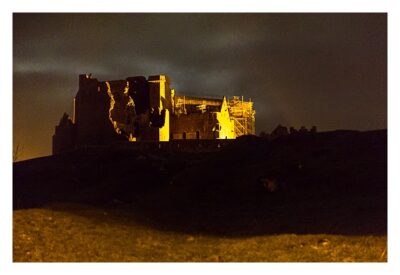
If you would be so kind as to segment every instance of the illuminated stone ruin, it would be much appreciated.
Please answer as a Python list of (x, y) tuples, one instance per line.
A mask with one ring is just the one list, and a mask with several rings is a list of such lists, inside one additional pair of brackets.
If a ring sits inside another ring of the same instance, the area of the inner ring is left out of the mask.
[(255, 134), (255, 113), (252, 101), (245, 101), (236, 96), (230, 99), (223, 97), (217, 99), (177, 95), (170, 85), (170, 79), (165, 75), (157, 75), (146, 78), (142, 76), (130, 77), (124, 80), (100, 81), (88, 74), (79, 75), (79, 89), (74, 99), (74, 107), (72, 120), (66, 113), (62, 118), (53, 135), (53, 154), (88, 145), (106, 145), (121, 141), (137, 142), (144, 141), (162, 142), (174, 140), (209, 139), (234, 139), (242, 135)]

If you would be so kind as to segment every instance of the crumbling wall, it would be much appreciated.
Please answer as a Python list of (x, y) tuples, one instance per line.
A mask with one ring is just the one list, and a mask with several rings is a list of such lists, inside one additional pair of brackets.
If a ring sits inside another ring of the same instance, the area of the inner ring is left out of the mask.
[(109, 95), (107, 93), (108, 88), (105, 82), (98, 82), (98, 80), (87, 75), (80, 75), (79, 89), (75, 98), (75, 113), (76, 135), (76, 144), (79, 146), (108, 144), (118, 140), (118, 136), (115, 131), (113, 126), (109, 118), (109, 112), (111, 100)]
[(82, 145), (111, 144), (110, 143), (121, 140), (137, 141), (144, 140), (150, 141), (169, 140), (169, 110), (171, 103), (169, 86), (164, 84), (165, 78), (159, 75), (159, 79), (153, 83), (148, 82), (144, 77), (133, 77), (126, 80), (120, 80), (100, 82), (88, 75), (81, 75), (79, 90), (75, 99), (75, 108), (77, 131), (77, 144)]
[(52, 138), (52, 154), (56, 154), (74, 149), (75, 147), (75, 126), (72, 121), (69, 117), (65, 112), (59, 123), (55, 128), (55, 133)]
[(136, 116), (135, 105), (134, 101), (129, 94), (129, 82), (124, 80), (119, 80), (117, 81), (106, 81), (107, 93), (110, 98), (109, 119), (113, 126), (116, 133), (123, 136), (130, 141), (136, 141), (135, 120)]
[(149, 83), (148, 82), (144, 76), (138, 76), (136, 77), (130, 77), (126, 79), (128, 81), (129, 89), (128, 93), (135, 103), (135, 110), (137, 115), (145, 114), (149, 109), (150, 105)]

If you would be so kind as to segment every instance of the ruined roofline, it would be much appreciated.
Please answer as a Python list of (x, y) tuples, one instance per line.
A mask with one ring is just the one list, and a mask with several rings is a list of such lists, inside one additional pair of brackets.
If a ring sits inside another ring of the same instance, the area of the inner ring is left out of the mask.
[(148, 76), (147, 80), (150, 82), (166, 81), (166, 82), (170, 84), (171, 83), (170, 79), (167, 75), (163, 74), (158, 74), (160, 75), (154, 75)]
[(212, 98), (198, 97), (182, 95), (175, 95), (175, 100), (181, 100), (185, 102), (185, 105), (199, 105), (204, 104), (212, 106), (219, 106), (222, 104), (223, 100), (223, 98)]
[[(227, 102), (229, 102), (235, 100), (240, 101), (244, 103), (253, 103), (253, 101), (251, 99), (242, 101), (241, 97), (237, 96), (233, 96), (229, 97), (225, 95), (221, 97), (206, 96), (202, 97), (203, 96), (197, 96), (180, 94), (176, 94), (175, 97), (178, 99), (184, 99), (188, 101), (192, 100), (195, 101), (204, 101), (217, 102), (221, 105), (224, 99), (225, 98)], [(189, 103), (188, 103), (186, 104), (191, 104)]]
[(191, 95), (182, 94), (184, 95), (176, 95), (179, 97), (183, 97), (185, 96), (186, 98), (193, 99), (202, 99), (209, 100), (222, 101), (224, 96), (209, 96), (193, 95), (189, 94)]
[[(166, 81), (167, 83), (171, 84), (171, 81), (168, 75), (162, 74), (155, 75), (151, 75), (146, 78), (146, 77), (142, 75), (132, 76), (126, 77), (125, 79), (103, 80), (99, 80), (93, 77), (94, 76), (90, 73), (79, 74), (79, 78), (82, 80), (89, 80), (96, 81), (99, 83), (111, 82), (128, 81), (138, 79), (144, 79), (150, 82)], [(233, 95), (233, 96), (224, 95), (223, 97), (219, 96), (205, 95), (205, 96), (189, 94), (185, 95), (186, 94), (176, 94), (176, 98), (181, 98), (185, 97), (186, 99), (197, 100), (201, 100), (221, 102), (222, 103), (224, 96), (228, 102), (236, 99), (240, 101), (247, 102), (253, 102), (250, 100), (243, 100), (243, 97)]]
[[(180, 100), (185, 101), (185, 104), (190, 105), (200, 105), (204, 104), (212, 106), (221, 106), (224, 99), (225, 98), (228, 104), (241, 101), (242, 103), (251, 105), (254, 103), (250, 100), (243, 100), (243, 96), (231, 96), (229, 97), (225, 95), (221, 97), (214, 96), (188, 95), (177, 93), (175, 93), (176, 100)], [(110, 80), (99, 80), (93, 77), (91, 73), (79, 74), (79, 77), (80, 82), (78, 86), (82, 87), (95, 85), (110, 83), (114, 84), (138, 80), (140, 79), (155, 83), (156, 82), (164, 81), (169, 84), (171, 83), (170, 78), (166, 75), (161, 74), (159, 75), (151, 75), (147, 77), (139, 75), (140, 76), (131, 76), (124, 79)]]
[(142, 75), (132, 76), (127, 77), (124, 79), (119, 79), (109, 80), (111, 79), (105, 80), (97, 80), (99, 79), (93, 77), (92, 73), (81, 73), (83, 74), (79, 74), (79, 79), (82, 80), (93, 80), (97, 81), (101, 83), (115, 81), (127, 81), (131, 79), (141, 79), (139, 78), (145, 79), (150, 82), (152, 81), (156, 82), (157, 81), (165, 81), (169, 83), (171, 83), (171, 82), (170, 78), (166, 75), (165, 74), (151, 75), (147, 77)]

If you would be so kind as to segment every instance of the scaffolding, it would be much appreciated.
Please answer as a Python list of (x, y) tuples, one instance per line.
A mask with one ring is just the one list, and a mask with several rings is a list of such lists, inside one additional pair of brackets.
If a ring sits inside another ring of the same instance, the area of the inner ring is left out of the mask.
[[(243, 97), (233, 96), (232, 98), (227, 100), (229, 115), (234, 123), (234, 127), (235, 137), (246, 135), (255, 135), (255, 111), (253, 108), (253, 103), (251, 100), (245, 101)], [(175, 95), (174, 102), (174, 113), (179, 115), (180, 114), (187, 114), (187, 108), (193, 105), (192, 111), (199, 112), (203, 113), (210, 109), (214, 109), (214, 112), (219, 112), (222, 104), (223, 100), (219, 99), (209, 98), (178, 96)], [(213, 107), (219, 107), (218, 111)]]
[(234, 125), (236, 137), (244, 135), (255, 135), (255, 111), (253, 108), (253, 103), (251, 99), (248, 101), (244, 101), (242, 96), (241, 100), (238, 96), (234, 96), (233, 98), (229, 100), (229, 112), (231, 117), (234, 121)]

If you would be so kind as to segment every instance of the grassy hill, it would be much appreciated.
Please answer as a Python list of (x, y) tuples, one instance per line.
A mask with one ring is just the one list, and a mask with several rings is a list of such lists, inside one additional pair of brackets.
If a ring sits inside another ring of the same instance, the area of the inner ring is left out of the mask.
[(142, 151), (118, 147), (86, 148), (59, 155), (14, 163), (14, 261), (386, 261), (387, 223), (387, 131), (358, 132), (354, 131), (337, 131), (302, 137), (285, 137), (274, 140), (246, 137), (216, 153), (190, 153), (162, 151)]
[(379, 261), (386, 261), (386, 236), (349, 236), (326, 234), (267, 234), (258, 236), (234, 237), (219, 236), (197, 233), (192, 234), (158, 229), (138, 223), (124, 212), (113, 209), (100, 209), (83, 205), (67, 204), (59, 204), (39, 209), (20, 210), (14, 211), (14, 261), (65, 262), (75, 261), (80, 262), (104, 261), (121, 262), (127, 261), (154, 262), (176, 261), (180, 262), (191, 261), (224, 262), (222, 261), (248, 262), (268, 261), (272, 262), (321, 261), (342, 261), (346, 262)]

